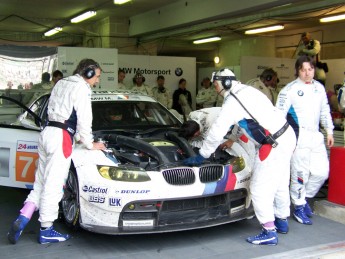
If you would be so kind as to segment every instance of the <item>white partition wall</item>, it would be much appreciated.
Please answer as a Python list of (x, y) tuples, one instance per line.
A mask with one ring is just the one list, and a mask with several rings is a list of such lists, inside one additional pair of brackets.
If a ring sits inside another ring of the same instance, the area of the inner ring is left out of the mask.
[(178, 81), (182, 78), (186, 79), (187, 83), (187, 89), (191, 92), (193, 99), (193, 105), (195, 108), (196, 84), (196, 59), (189, 57), (176, 57), (158, 56), (136, 55), (124, 55), (120, 54), (118, 57), (118, 67), (126, 71), (126, 77), (124, 81), (127, 86), (133, 86), (133, 78), (136, 73), (139, 72), (145, 77), (145, 84), (152, 86), (156, 86), (156, 80), (158, 75), (163, 75), (165, 78), (165, 86), (173, 93), (178, 87)]
[(114, 87), (117, 83), (118, 57), (118, 49), (92, 48), (68, 47), (58, 47), (58, 69), (63, 72), (64, 76), (68, 76), (72, 75), (80, 60), (87, 58), (93, 59), (101, 65), (102, 71), (100, 83), (97, 88), (104, 89), (114, 89)]

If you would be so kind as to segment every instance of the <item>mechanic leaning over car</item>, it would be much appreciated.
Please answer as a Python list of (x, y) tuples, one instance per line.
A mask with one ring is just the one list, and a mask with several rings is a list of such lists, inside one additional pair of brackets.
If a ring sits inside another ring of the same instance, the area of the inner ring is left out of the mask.
[(284, 87), (279, 94), (276, 106), (286, 115), (287, 119), (294, 129), (298, 140), (296, 149), (292, 157), (291, 164), (291, 179), (290, 190), (291, 200), (294, 207), (293, 217), (300, 223), (308, 225), (312, 224), (311, 217), (313, 213), (307, 201), (308, 198), (313, 198), (322, 186), (328, 177), (329, 171), (329, 163), (323, 135), (319, 129), (319, 122), (325, 130), (327, 134), (327, 146), (332, 147), (334, 143), (333, 132), (334, 127), (331, 116), (327, 97), (325, 89), (323, 85), (314, 79), (316, 64), (312, 57), (306, 56), (300, 56), (296, 61), (295, 65), (296, 75), (298, 78)]
[(246, 136), (257, 146), (258, 150), (256, 154), (253, 171), (250, 184), (250, 190), (256, 216), (263, 228), (261, 233), (255, 236), (251, 236), (246, 239), (249, 243), (267, 245), (276, 245), (278, 241), (277, 231), (283, 233), (288, 233), (288, 225), (287, 218), (290, 214), (289, 180), (290, 174), (290, 160), (296, 145), (296, 137), (292, 128), (278, 109), (274, 107), (267, 97), (255, 88), (240, 83), (231, 70), (225, 68), (213, 74), (211, 79), (215, 86), (218, 93), (224, 95), (224, 102), (218, 117), (211, 127), (207, 136), (203, 142), (199, 154), (184, 160), (184, 165), (199, 165), (215, 151), (230, 128), (234, 125), (238, 125)]
[[(221, 110), (221, 107), (210, 107), (192, 111), (189, 115), (187, 121), (183, 123), (179, 131), (179, 136), (185, 138), (193, 148), (200, 148), (202, 145), (204, 139), (206, 138), (211, 127), (216, 120)], [(238, 143), (246, 152), (248, 155), (248, 165), (251, 169), (252, 167), (255, 155), (255, 147), (253, 143), (243, 134), (241, 129), (236, 125), (228, 132), (227, 137), (222, 140), (222, 144), (220, 144), (219, 149), (224, 150), (228, 149), (232, 147), (234, 142)]]
[(71, 156), (73, 148), (73, 138), (80, 143), (84, 145), (87, 149), (102, 150), (106, 149), (103, 143), (98, 143), (93, 141), (92, 128), (91, 87), (94, 87), (99, 81), (101, 69), (98, 63), (91, 59), (82, 59), (78, 65), (73, 75), (60, 80), (54, 87), (52, 91), (48, 106), (48, 124), (41, 133), (38, 144), (39, 162), (37, 168), (33, 189), (28, 196), (18, 218), (13, 223), (8, 233), (8, 238), (11, 243), (15, 244), (18, 240), (23, 230), (31, 218), (34, 211), (39, 210), (39, 220), (41, 225), (38, 242), (42, 244), (48, 243), (63, 242), (71, 237), (67, 234), (62, 234), (54, 230), (53, 223), (58, 217), (59, 203), (63, 195), (63, 187), (67, 179), (71, 161)]

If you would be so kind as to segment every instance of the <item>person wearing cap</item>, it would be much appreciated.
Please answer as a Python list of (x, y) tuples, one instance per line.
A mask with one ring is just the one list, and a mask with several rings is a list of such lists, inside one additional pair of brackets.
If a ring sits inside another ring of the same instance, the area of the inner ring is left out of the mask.
[(290, 194), (292, 203), (294, 206), (293, 217), (300, 223), (307, 225), (312, 225), (312, 221), (310, 218), (313, 214), (312, 210), (307, 200), (314, 197), (322, 186), (328, 177), (329, 171), (329, 164), (328, 157), (325, 145), (324, 136), (320, 131), (319, 124), (326, 131), (327, 135), (326, 143), (329, 148), (334, 145), (333, 131), (334, 127), (331, 116), (325, 88), (318, 81), (314, 80), (315, 66), (315, 62), (311, 56), (300, 56), (295, 63), (295, 71), (297, 78), (282, 89), (278, 97), (276, 106), (280, 109), (287, 118), (288, 122), (293, 126), (297, 137), (297, 145), (291, 160), (291, 175)]
[(266, 68), (261, 74), (258, 78), (255, 78), (250, 80), (245, 84), (252, 86), (260, 91), (267, 96), (270, 101), (274, 104), (276, 103), (277, 97), (279, 92), (277, 83), (278, 84), (279, 80), (277, 74), (278, 73), (271, 68)]
[(246, 241), (253, 244), (262, 245), (274, 245), (278, 244), (278, 237), (277, 232), (284, 233), (288, 233), (288, 223), (287, 218), (290, 214), (289, 180), (290, 178), (290, 160), (296, 144), (296, 137), (292, 127), (288, 124), (281, 111), (276, 108), (264, 94), (254, 88), (240, 83), (231, 70), (225, 68), (213, 74), (211, 80), (215, 86), (218, 93), (223, 95), (225, 99), (221, 110), (217, 118), (211, 127), (199, 150), (199, 155), (193, 156), (185, 159), (183, 163), (190, 166), (199, 166), (216, 150), (231, 127), (237, 125), (249, 140), (253, 142), (257, 149), (255, 157), (254, 166), (250, 184), (250, 192), (256, 217), (262, 226), (262, 231), (257, 235), (248, 237)]
[(319, 41), (314, 39), (312, 39), (311, 34), (308, 32), (303, 32), (301, 35), (301, 39), (296, 51), (297, 55), (296, 58), (303, 55), (307, 56), (312, 57), (316, 64), (314, 79), (318, 81), (323, 85), (325, 86), (326, 78), (326, 72), (324, 68), (321, 64), (326, 64), (321, 62), (320, 58), (321, 45)]
[(139, 72), (137, 72), (134, 77), (133, 80), (133, 87), (130, 89), (137, 92), (146, 94), (153, 97), (152, 88), (149, 86), (144, 84), (145, 80), (145, 77)]

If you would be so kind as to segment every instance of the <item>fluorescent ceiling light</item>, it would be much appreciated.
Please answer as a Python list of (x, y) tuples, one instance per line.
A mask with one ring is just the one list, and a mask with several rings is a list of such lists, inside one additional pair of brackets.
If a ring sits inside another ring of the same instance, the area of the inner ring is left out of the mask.
[(200, 44), (204, 43), (217, 41), (221, 40), (221, 37), (217, 37), (219, 36), (216, 37), (206, 38), (193, 41), (194, 44)]
[(63, 30), (62, 29), (61, 27), (55, 27), (55, 28), (48, 31), (44, 33), (45, 34), (43, 35), (48, 37), (53, 35)]
[(245, 31), (245, 34), (254, 34), (267, 32), (272, 31), (280, 30), (284, 29), (284, 26), (282, 25), (275, 25), (277, 26), (273, 26), (261, 28), (249, 30)]
[(78, 23), (85, 20), (90, 18), (96, 15), (96, 12), (94, 11), (89, 11), (87, 12), (86, 12), (76, 17), (71, 19), (71, 23)]
[(331, 22), (345, 19), (345, 14), (341, 14), (343, 15), (338, 15), (334, 16), (326, 17), (320, 19), (320, 22), (324, 23), (325, 22)]
[(114, 4), (116, 4), (120, 5), (128, 2), (132, 0), (114, 0)]

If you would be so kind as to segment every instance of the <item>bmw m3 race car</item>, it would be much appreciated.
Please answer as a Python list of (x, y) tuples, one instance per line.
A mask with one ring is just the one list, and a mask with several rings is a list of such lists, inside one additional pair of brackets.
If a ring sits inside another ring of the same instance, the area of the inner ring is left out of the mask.
[[(72, 227), (78, 226), (93, 232), (108, 234), (127, 234), (176, 231), (207, 227), (236, 221), (252, 217), (254, 213), (251, 205), (248, 188), (251, 175), (250, 155), (236, 142), (230, 150), (216, 152), (199, 167), (188, 167), (183, 165), (182, 161), (195, 153), (186, 140), (179, 137), (178, 132), (181, 122), (168, 110), (154, 99), (148, 96), (128, 91), (94, 91), (92, 95), (93, 125), (93, 133), (96, 140), (106, 142), (107, 151), (88, 150), (76, 144), (72, 156), (72, 161), (61, 204), (63, 216), (67, 224)], [(38, 160), (37, 150), (39, 133), (46, 123), (46, 116), (49, 94), (42, 94), (28, 109), (17, 100), (2, 96), (0, 98), (7, 103), (12, 102), (8, 111), (5, 104), (1, 104), (0, 123), (0, 185), (31, 189)], [(17, 117), (18, 110), (24, 112)], [(13, 114), (16, 119), (13, 123)]]

